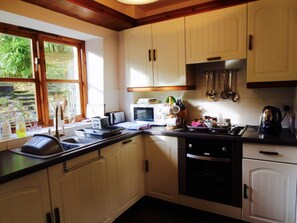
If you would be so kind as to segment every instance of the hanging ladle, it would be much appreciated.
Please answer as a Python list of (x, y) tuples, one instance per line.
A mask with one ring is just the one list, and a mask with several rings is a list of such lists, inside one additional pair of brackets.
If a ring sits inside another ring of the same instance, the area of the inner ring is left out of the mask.
[[(236, 85), (236, 81), (235, 81), (234, 82), (234, 89), (233, 87), (234, 91), (232, 97), (232, 101), (235, 102), (239, 100), (239, 94), (235, 92), (237, 91), (235, 91)], [(235, 69), (234, 74), (235, 75), (234, 80), (235, 80), (236, 80), (237, 76), (236, 74), (237, 74), (236, 70)]]
[(227, 91), (228, 93), (228, 88), (227, 84), (228, 80), (225, 69), (223, 72), (224, 84), (224, 88), (220, 95), (222, 99), (228, 99), (229, 97)]
[(209, 73), (207, 72), (205, 72), (206, 86), (206, 96), (209, 96)]
[(229, 70), (228, 86), (228, 90), (227, 91), (228, 97), (233, 97), (234, 91), (233, 93), (232, 86), (232, 77), (233, 71), (231, 70)]
[(210, 72), (210, 83), (211, 89), (208, 94), (211, 98), (211, 99), (215, 99), (216, 98), (215, 95), (216, 97), (215, 86), (215, 80), (214, 73), (212, 72)]

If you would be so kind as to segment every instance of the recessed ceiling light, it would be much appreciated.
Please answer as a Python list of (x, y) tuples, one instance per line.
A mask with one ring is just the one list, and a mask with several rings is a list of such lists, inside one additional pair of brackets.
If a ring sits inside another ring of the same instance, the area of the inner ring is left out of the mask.
[(157, 1), (159, 0), (116, 0), (119, 2), (126, 4), (135, 5), (139, 5), (152, 3)]

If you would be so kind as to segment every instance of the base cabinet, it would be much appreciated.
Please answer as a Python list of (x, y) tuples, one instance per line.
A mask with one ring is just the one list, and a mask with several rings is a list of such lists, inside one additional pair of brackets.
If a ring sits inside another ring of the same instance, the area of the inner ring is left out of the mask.
[[(276, 162), (278, 156), (281, 159), (288, 157), (296, 157), (296, 154), (291, 154), (286, 155), (285, 152), (296, 151), (294, 148), (289, 149), (285, 147), (270, 146), (244, 145), (243, 174), (243, 220), (253, 223), (296, 223), (296, 207), (297, 173), (297, 165), (283, 162)], [(259, 155), (257, 160), (255, 159), (256, 151)], [(248, 153), (244, 151), (248, 149)]]
[(111, 222), (111, 214), (109, 202), (109, 190), (107, 182), (107, 166), (106, 159), (100, 156), (99, 151), (95, 151), (73, 159), (72, 159), (60, 164), (50, 167), (48, 170), (50, 186), (52, 206), (55, 219), (55, 222), (72, 223), (83, 223), (81, 222), (96, 223)]
[(177, 137), (159, 136), (145, 135), (145, 146), (146, 168), (146, 191), (147, 195), (153, 197), (175, 203), (179, 203), (178, 183), (178, 179), (177, 142)]
[(116, 218), (144, 196), (145, 192), (144, 175), (144, 151), (142, 135), (140, 135), (135, 137), (124, 140), (118, 143), (116, 143), (101, 150), (101, 155), (106, 158), (107, 162), (108, 184), (110, 192), (110, 198), (112, 213), (113, 218)]
[(4, 184), (0, 185), (0, 223), (18, 223), (22, 222), (27, 223), (27, 222), (34, 223), (51, 223), (52, 218), (51, 214), (50, 197), (48, 184), (47, 171), (43, 170), (23, 177)]

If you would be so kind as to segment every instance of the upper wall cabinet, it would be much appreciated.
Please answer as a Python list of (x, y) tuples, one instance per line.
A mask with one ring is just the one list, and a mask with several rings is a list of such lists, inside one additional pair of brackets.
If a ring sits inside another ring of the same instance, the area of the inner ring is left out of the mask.
[(158, 23), (138, 27), (130, 29), (124, 31), (125, 56), (125, 60), (127, 84), (128, 87), (148, 87), (169, 86), (186, 85), (188, 81), (186, 77), (185, 52), (184, 18), (179, 18)]
[(218, 10), (186, 17), (185, 19), (186, 25), (186, 60), (187, 64), (200, 63), (215, 61), (246, 58), (246, 4), (241, 5)]
[(283, 81), (288, 81), (297, 80), (297, 17), (297, 0), (262, 0), (249, 3), (248, 6), (248, 34), (249, 40), (247, 57), (248, 55), (247, 66), (247, 82), (260, 82)]

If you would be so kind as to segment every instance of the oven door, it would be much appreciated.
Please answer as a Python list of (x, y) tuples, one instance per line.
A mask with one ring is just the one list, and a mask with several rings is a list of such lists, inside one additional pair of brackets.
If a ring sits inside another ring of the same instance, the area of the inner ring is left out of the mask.
[[(178, 137), (178, 160), (179, 182), (179, 194), (202, 199), (224, 204), (231, 205), (237, 207), (241, 207), (241, 186), (242, 166), (241, 162), (242, 158), (242, 143), (240, 142), (220, 140), (188, 138)], [(189, 146), (191, 142), (192, 146)], [(227, 149), (223, 149), (224, 146)]]
[(232, 200), (232, 166), (230, 158), (221, 158), (202, 156), (186, 153), (187, 185), (187, 195), (190, 196), (208, 200), (227, 204), (231, 204)]

